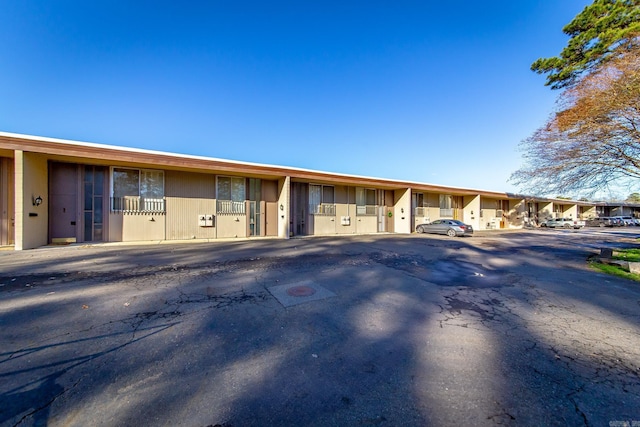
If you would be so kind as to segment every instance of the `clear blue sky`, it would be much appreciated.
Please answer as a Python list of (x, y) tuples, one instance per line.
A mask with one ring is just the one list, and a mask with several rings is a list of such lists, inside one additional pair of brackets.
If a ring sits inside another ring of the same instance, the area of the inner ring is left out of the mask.
[(0, 130), (75, 140), (369, 176), (500, 191), (516, 191), (506, 180), (522, 162), (516, 145), (543, 123), (552, 111), (558, 93), (544, 86), (544, 77), (529, 71), (530, 64), (539, 57), (556, 56), (569, 40), (560, 30), (591, 1), (583, 0), (549, 0), (342, 2), (125, 1), (5, 0), (0, 3)]

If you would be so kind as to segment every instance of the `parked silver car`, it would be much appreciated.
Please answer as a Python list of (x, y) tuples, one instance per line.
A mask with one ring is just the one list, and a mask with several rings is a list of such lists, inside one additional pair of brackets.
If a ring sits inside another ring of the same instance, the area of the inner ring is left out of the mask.
[(624, 221), (619, 217), (609, 217), (612, 223), (612, 226), (616, 227), (620, 226), (624, 226)]
[(416, 227), (416, 233), (422, 233), (443, 234), (451, 237), (471, 235), (473, 234), (473, 227), (458, 220), (444, 219), (440, 219), (427, 224), (421, 224)]
[(632, 217), (628, 216), (617, 216), (612, 218), (616, 219), (619, 223), (619, 225), (623, 226), (627, 226), (636, 225)]

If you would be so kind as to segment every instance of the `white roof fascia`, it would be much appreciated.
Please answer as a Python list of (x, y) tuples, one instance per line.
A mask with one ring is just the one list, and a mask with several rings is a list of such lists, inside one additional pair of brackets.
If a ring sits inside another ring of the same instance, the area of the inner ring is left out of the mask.
[(454, 191), (459, 190), (469, 192), (488, 193), (494, 193), (503, 194), (508, 197), (508, 192), (489, 190), (485, 190), (470, 188), (454, 187), (445, 185), (403, 180), (383, 178), (315, 170), (289, 166), (276, 165), (224, 159), (203, 156), (173, 153), (161, 151), (103, 144), (81, 141), (70, 140), (24, 134), (20, 134), (0, 131), (0, 137), (7, 137), (19, 139), (27, 139), (44, 142), (104, 149), (116, 150), (121, 151), (144, 154), (150, 154), (176, 158), (199, 160), (210, 161), (214, 161), (231, 165), (239, 165), (274, 168), (281, 169), (288, 169), (294, 171), (333, 175), (337, 177), (354, 178), (359, 179), (383, 181), (390, 183), (403, 185), (410, 184), (421, 186), (430, 186), (437, 187)]

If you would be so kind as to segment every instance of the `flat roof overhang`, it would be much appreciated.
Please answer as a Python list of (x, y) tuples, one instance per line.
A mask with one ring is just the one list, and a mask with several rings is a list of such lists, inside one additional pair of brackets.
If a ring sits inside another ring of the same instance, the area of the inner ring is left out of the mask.
[(51, 138), (0, 132), (0, 154), (7, 153), (6, 157), (13, 157), (13, 150), (19, 150), (46, 155), (50, 160), (83, 164), (148, 168), (158, 168), (191, 172), (237, 175), (266, 179), (278, 179), (289, 176), (293, 182), (307, 182), (356, 186), (392, 190), (411, 188), (415, 191), (465, 196), (481, 196), (505, 199), (521, 199), (525, 197), (502, 192), (452, 187), (407, 181), (377, 178), (270, 165), (170, 153)]

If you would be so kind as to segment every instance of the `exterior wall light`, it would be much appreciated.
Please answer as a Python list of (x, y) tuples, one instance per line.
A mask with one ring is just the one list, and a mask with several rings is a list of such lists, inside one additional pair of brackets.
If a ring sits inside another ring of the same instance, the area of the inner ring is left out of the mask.
[(284, 208), (283, 204), (280, 204), (280, 210), (283, 211), (284, 209)]
[(43, 200), (41, 196), (38, 196), (34, 198), (32, 196), (32, 202), (33, 206), (40, 206), (42, 204)]

